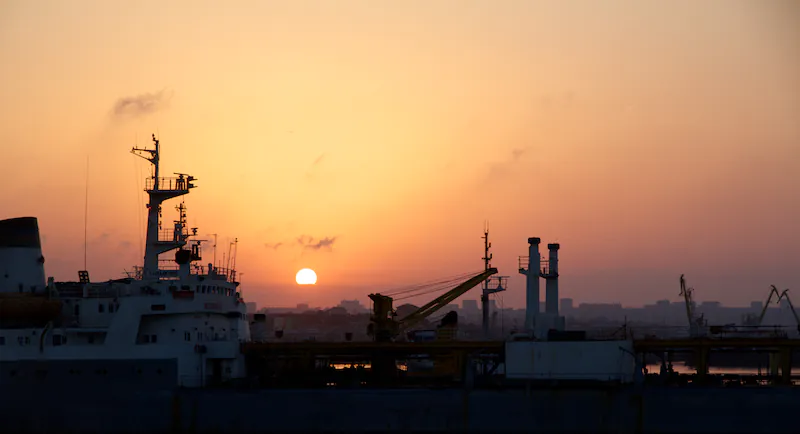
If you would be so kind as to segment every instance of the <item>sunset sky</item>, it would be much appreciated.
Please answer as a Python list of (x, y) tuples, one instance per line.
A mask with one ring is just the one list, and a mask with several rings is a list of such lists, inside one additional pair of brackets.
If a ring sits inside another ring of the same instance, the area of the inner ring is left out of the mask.
[[(561, 295), (582, 302), (620, 302), (631, 307), (661, 299), (679, 300), (678, 277), (684, 272), (698, 299), (741, 305), (766, 298), (770, 284), (800, 290), (800, 1), (549, 1), (389, 0), (269, 1), (1, 1), (0, 8), (0, 122), (3, 167), (0, 218), (37, 216), (42, 233), (47, 275), (74, 281), (83, 265), (84, 205), (88, 156), (88, 266), (93, 280), (116, 278), (142, 261), (146, 195), (142, 191), (148, 163), (128, 153), (133, 144), (149, 145), (151, 132), (161, 138), (163, 173), (189, 172), (198, 178), (197, 187), (186, 199), (190, 222), (202, 235), (219, 233), (218, 258), (236, 236), (245, 297), (261, 305), (328, 305), (356, 297), (366, 305), (368, 292), (481, 269), (483, 223), (489, 220), (495, 266), (512, 280), (502, 305), (524, 305), (524, 277), (517, 273), (517, 256), (527, 254), (527, 237), (560, 243)], [(304, 266), (317, 270), (318, 285), (296, 286), (294, 274)], [(177, 212), (165, 205), (164, 226), (169, 227)], [(463, 298), (478, 298), (477, 288)]]

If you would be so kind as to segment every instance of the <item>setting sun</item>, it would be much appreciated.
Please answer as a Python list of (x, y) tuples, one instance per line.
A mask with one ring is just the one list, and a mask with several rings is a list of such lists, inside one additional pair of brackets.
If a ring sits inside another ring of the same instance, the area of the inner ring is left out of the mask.
[(297, 284), (304, 285), (312, 285), (316, 283), (317, 279), (316, 273), (312, 269), (304, 268), (297, 272), (296, 276), (296, 280)]

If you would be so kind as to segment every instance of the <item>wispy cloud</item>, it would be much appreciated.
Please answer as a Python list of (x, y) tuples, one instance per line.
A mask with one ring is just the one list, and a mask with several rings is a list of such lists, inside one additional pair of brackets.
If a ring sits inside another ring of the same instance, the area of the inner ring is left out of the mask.
[(271, 243), (273, 244), (267, 243), (265, 243), (265, 247), (268, 248), (275, 250), (276, 250), (281, 247), (284, 243), (282, 242), (279, 242), (275, 243)]
[(507, 176), (509, 171), (514, 167), (528, 151), (531, 147), (526, 147), (522, 148), (516, 148), (511, 151), (511, 155), (503, 161), (492, 163), (487, 174), (487, 181), (493, 180)]
[(323, 248), (331, 249), (333, 245), (337, 238), (338, 237), (326, 237), (313, 244), (308, 244), (303, 248), (308, 249), (319, 250)]
[(307, 170), (305, 175), (307, 179), (315, 179), (318, 175), (319, 169), (326, 157), (326, 153), (323, 153), (317, 157), (312, 163)]
[(123, 97), (118, 99), (115, 103), (112, 109), (112, 115), (119, 118), (130, 117), (137, 117), (153, 113), (167, 108), (174, 93), (163, 90), (156, 93), (146, 93), (135, 96)]
[(310, 236), (302, 235), (296, 238), (297, 244), (302, 246), (304, 250), (319, 250), (324, 249), (328, 251), (332, 251), (332, 246), (336, 241), (338, 237), (337, 236), (331, 237), (325, 237), (321, 239), (315, 241), (315, 238)]

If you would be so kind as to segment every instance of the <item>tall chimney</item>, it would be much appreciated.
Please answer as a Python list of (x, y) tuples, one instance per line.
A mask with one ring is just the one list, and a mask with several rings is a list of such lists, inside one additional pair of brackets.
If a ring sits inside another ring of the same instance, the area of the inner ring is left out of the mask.
[(40, 293), (45, 290), (46, 284), (40, 238), (37, 219), (33, 217), (24, 217), (0, 220), (0, 292), (27, 293)]
[(559, 302), (558, 279), (558, 252), (560, 245), (556, 243), (554, 244), (548, 244), (549, 256), (548, 267), (548, 271), (545, 277), (546, 281), (546, 294), (545, 309), (546, 313), (556, 316), (559, 314)]
[(539, 280), (541, 258), (539, 250), (539, 245), (541, 241), (538, 237), (528, 238), (529, 248), (529, 261), (528, 270), (525, 272), (526, 276), (526, 316), (525, 325), (526, 331), (534, 332), (535, 321), (540, 309), (539, 304), (540, 297)]

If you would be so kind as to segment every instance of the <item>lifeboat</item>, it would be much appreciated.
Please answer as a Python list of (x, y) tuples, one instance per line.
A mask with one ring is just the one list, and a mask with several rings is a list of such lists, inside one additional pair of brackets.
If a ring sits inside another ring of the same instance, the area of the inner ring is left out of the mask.
[(41, 295), (29, 294), (0, 294), (0, 327), (38, 327), (46, 325), (47, 323), (56, 319), (61, 315), (62, 302), (58, 300), (53, 300)]

